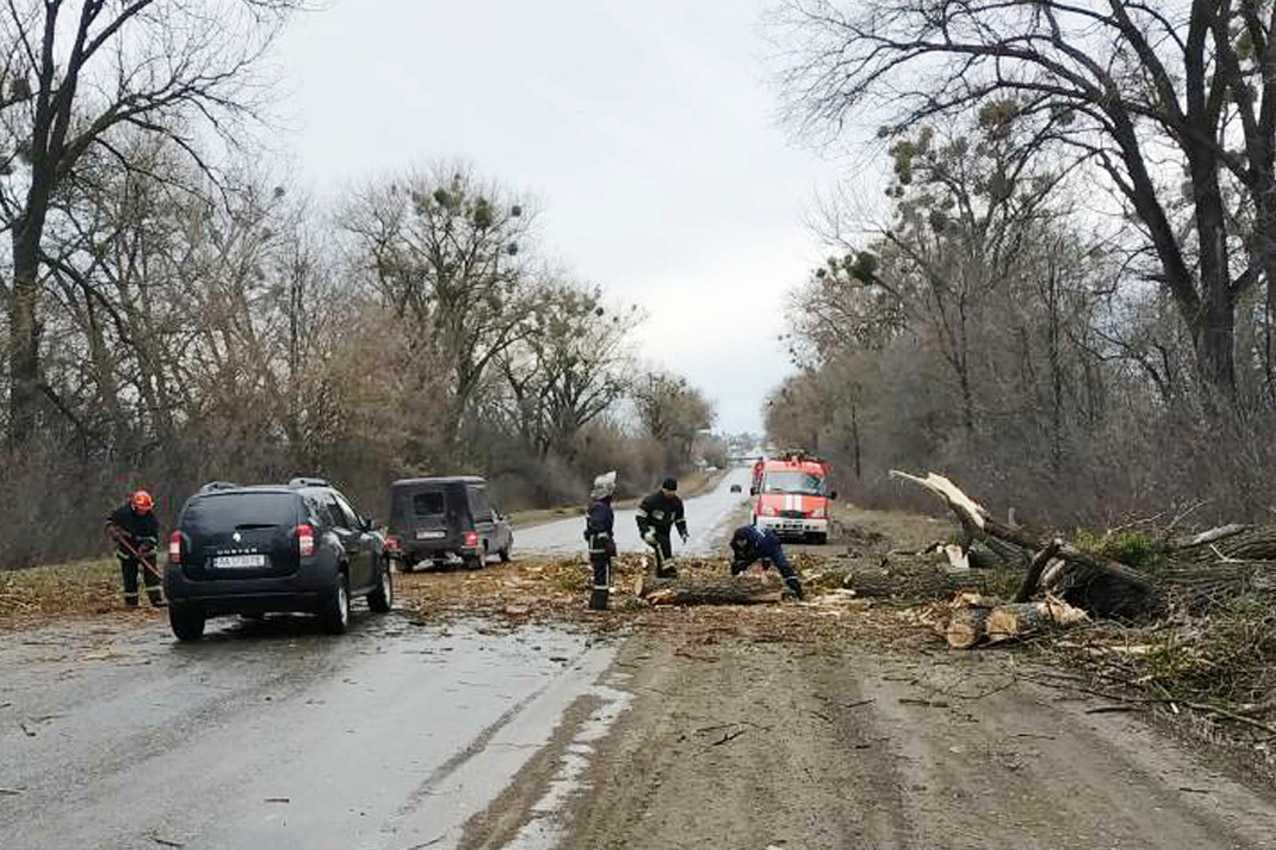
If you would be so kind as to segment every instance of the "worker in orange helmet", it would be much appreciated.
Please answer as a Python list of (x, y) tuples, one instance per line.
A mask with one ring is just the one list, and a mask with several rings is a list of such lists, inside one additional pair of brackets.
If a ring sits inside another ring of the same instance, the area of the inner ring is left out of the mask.
[(154, 512), (154, 500), (146, 490), (136, 490), (127, 501), (108, 516), (106, 524), (106, 534), (116, 543), (116, 555), (121, 565), (125, 604), (135, 608), (139, 605), (138, 574), (140, 568), (150, 604), (156, 608), (164, 605), (156, 558), (156, 549), (159, 537), (159, 524)]

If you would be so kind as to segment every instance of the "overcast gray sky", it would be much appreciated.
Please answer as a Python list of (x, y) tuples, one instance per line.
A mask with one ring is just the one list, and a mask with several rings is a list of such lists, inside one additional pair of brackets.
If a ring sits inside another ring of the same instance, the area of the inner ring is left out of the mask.
[(790, 369), (776, 335), (783, 330), (783, 295), (824, 253), (802, 223), (817, 188), (836, 172), (831, 164), (792, 144), (775, 118), (777, 104), (765, 60), (771, 52), (760, 17), (767, 0), (652, 0), (648, 2), (443, 0), (327, 0), (327, 8), (295, 20), (281, 46), (289, 138), (278, 141), (293, 154), (300, 178), (320, 197), (375, 175), (440, 158), (463, 157), (481, 173), (536, 195), (543, 211), (540, 223), (551, 255), (577, 275), (645, 308), (650, 318), (641, 332), (643, 357), (684, 373), (717, 402), (720, 429), (760, 431), (760, 400)]

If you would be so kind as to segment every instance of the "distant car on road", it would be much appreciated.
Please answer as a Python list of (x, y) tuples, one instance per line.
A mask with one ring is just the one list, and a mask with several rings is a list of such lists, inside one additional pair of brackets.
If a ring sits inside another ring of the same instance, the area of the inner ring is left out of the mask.
[(428, 561), (439, 567), (458, 559), (468, 569), (479, 569), (492, 554), (507, 563), (511, 557), (513, 534), (509, 522), (490, 504), (484, 479), (473, 476), (402, 479), (391, 484), (390, 546), (398, 553), (404, 569), (411, 570), (419, 563)]
[(742, 488), (740, 484), (732, 484), (730, 487), (730, 493), (742, 493)]
[(274, 612), (316, 613), (328, 633), (344, 633), (349, 625), (351, 598), (365, 595), (373, 612), (384, 613), (391, 609), (393, 590), (390, 565), (384, 554), (384, 542), (371, 520), (363, 518), (340, 492), (321, 479), (296, 479), (285, 485), (243, 486), (215, 481), (186, 501), (170, 539), (164, 583), (173, 633), (183, 642), (201, 638), (208, 618), (232, 614), (257, 615)]

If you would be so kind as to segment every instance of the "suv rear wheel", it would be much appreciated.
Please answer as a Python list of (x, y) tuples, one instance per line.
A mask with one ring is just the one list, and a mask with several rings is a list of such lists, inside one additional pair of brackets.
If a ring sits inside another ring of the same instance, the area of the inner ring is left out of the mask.
[(385, 558), (382, 562), (379, 585), (368, 596), (369, 609), (377, 613), (386, 613), (391, 610), (393, 599), (393, 585), (391, 564), (389, 560)]
[(319, 615), (324, 631), (330, 634), (344, 634), (348, 627), (350, 616), (350, 606), (348, 577), (343, 573), (338, 575), (336, 585), (327, 595), (320, 610)]
[(206, 619), (202, 611), (185, 606), (169, 604), (169, 612), (170, 626), (175, 636), (181, 641), (197, 641), (201, 639), (205, 628)]

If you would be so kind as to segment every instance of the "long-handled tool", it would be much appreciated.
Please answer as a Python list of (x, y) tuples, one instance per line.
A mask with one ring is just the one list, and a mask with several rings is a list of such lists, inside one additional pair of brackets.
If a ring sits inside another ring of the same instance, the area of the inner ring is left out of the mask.
[(121, 546), (141, 564), (147, 572), (151, 573), (155, 578), (159, 580), (162, 588), (163, 579), (163, 575), (158, 569), (138, 548), (133, 546), (126, 537), (120, 536), (110, 535), (113, 541)]

